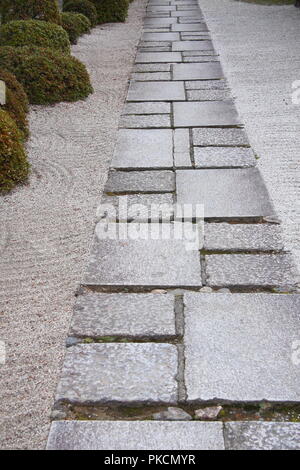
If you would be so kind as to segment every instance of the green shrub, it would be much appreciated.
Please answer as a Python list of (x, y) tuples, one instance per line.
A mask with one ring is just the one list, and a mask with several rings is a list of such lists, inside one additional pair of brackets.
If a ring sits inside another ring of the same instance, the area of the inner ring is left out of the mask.
[(45, 47), (58, 50), (66, 53), (70, 53), (70, 44), (67, 32), (59, 25), (38, 20), (16, 20), (3, 25), (0, 28), (0, 46), (10, 46), (14, 47), (31, 46)]
[(96, 8), (98, 17), (98, 23), (115, 22), (124, 22), (126, 19), (128, 11), (128, 4), (129, 4), (128, 0), (92, 0)]
[(7, 4), (2, 8), (5, 8), (4, 21), (5, 22), (13, 20), (18, 20), (37, 19), (50, 22), (52, 23), (61, 24), (61, 19), (59, 10), (57, 0), (9, 0), (11, 1), (3, 0)]
[(62, 15), (62, 25), (68, 34), (71, 44), (76, 44), (79, 37), (84, 34), (90, 32), (91, 25), (90, 21), (87, 17), (80, 13), (72, 12), (63, 12)]
[(0, 109), (0, 191), (7, 191), (13, 188), (17, 183), (24, 182), (28, 176), (29, 166), (23, 144), (20, 138), (20, 134), (16, 124), (8, 113), (4, 110)]
[(8, 46), (0, 47), (0, 62), (2, 67), (15, 74), (17, 79), (21, 82), (28, 96), (30, 104), (51, 104), (63, 101), (75, 101), (86, 98), (93, 91), (90, 81), (88, 73), (84, 65), (78, 60), (70, 55), (62, 54), (56, 51), (44, 48), (30, 47), (21, 47), (15, 48)]
[(24, 140), (27, 138), (29, 133), (28, 128), (28, 124), (26, 116), (26, 113), (28, 109), (28, 104), (27, 97), (22, 86), (16, 79), (14, 75), (4, 70), (0, 70), (0, 80), (4, 80), (6, 87), (6, 103), (1, 107), (7, 111), (16, 123), (18, 128), (19, 129)]
[(75, 12), (80, 13), (86, 16), (90, 21), (92, 26), (95, 26), (97, 23), (97, 11), (94, 5), (91, 1), (87, 0), (64, 0), (63, 6), (63, 10), (66, 12)]

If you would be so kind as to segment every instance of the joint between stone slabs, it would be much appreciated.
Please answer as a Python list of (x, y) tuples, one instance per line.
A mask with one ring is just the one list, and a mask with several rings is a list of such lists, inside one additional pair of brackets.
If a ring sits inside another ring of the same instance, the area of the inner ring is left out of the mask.
[[(193, 137), (193, 133), (192, 128), (189, 128), (189, 139), (190, 147), (189, 151), (190, 155), (190, 159), (192, 167), (194, 168), (196, 167), (195, 164), (194, 154)], [(187, 94), (187, 89), (186, 92)]]
[(183, 335), (175, 334), (177, 335), (172, 335), (134, 336), (127, 335), (101, 336), (68, 336), (66, 340), (66, 347), (69, 348), (75, 346), (79, 344), (107, 344), (130, 343), (142, 343), (171, 344), (175, 345), (182, 344), (183, 339)]
[(203, 288), (204, 287), (207, 285), (206, 263), (205, 256), (206, 255), (202, 254), (201, 249), (199, 253), (199, 258), (201, 270), (201, 275)]

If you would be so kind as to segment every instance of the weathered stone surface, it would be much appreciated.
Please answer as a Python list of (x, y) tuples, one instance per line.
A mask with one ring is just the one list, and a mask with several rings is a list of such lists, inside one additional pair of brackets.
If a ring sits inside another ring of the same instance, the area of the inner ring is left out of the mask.
[(47, 447), (48, 450), (177, 450), (224, 450), (222, 423), (191, 422), (184, 423), (144, 421), (62, 421), (52, 423), (50, 434)]
[(193, 144), (201, 146), (249, 146), (249, 142), (246, 134), (243, 129), (225, 128), (202, 128), (200, 129), (193, 129)]
[(187, 81), (185, 82), (185, 86), (187, 90), (221, 90), (228, 89), (228, 85), (226, 80), (224, 79), (219, 79), (217, 80), (197, 80)]
[(172, 42), (172, 51), (181, 51), (200, 50), (198, 51), (205, 50), (209, 50), (213, 51), (214, 50), (212, 42), (204, 40), (200, 41), (194, 40), (195, 41), (190, 41), (184, 40), (186, 41), (176, 41)]
[(180, 24), (194, 24), (199, 23), (199, 24), (203, 23), (203, 18), (199, 17), (179, 17), (178, 20)]
[(197, 204), (195, 203), (204, 204), (204, 212), (205, 218), (259, 218), (274, 214), (274, 210), (269, 198), (268, 193), (263, 180), (257, 168), (249, 168), (249, 169), (199, 170), (180, 170), (176, 171), (177, 202), (181, 204), (188, 203)]
[(198, 168), (204, 168), (245, 167), (252, 167), (256, 165), (256, 161), (255, 157), (251, 148), (235, 147), (194, 147), (194, 151), (195, 165)]
[(223, 100), (227, 100), (231, 99), (231, 94), (229, 90), (190, 90), (192, 91), (187, 91), (187, 99), (190, 101), (205, 101), (212, 100), (216, 101)]
[(147, 337), (172, 336), (176, 335), (175, 326), (174, 303), (174, 296), (163, 294), (129, 294), (125, 293), (115, 294), (91, 293), (77, 297), (74, 309), (74, 313), (69, 333), (71, 336), (88, 337), (120, 336), (133, 337)]
[(165, 11), (169, 12), (170, 11), (174, 11), (176, 10), (176, 6), (172, 6), (166, 5), (167, 6), (161, 5), (156, 5), (158, 6), (150, 5), (147, 8), (147, 12), (156, 12)]
[(137, 72), (166, 72), (170, 71), (171, 65), (167, 63), (142, 63), (138, 64), (135, 64), (134, 71)]
[(179, 33), (173, 32), (168, 33), (162, 32), (164, 33), (144, 33), (142, 36), (142, 41), (176, 41), (180, 40)]
[(247, 224), (210, 223), (205, 224), (204, 237), (204, 248), (207, 250), (217, 251), (221, 250), (246, 251), (278, 251), (283, 249), (283, 243), (281, 235), (281, 230), (278, 225), (258, 224)]
[(142, 192), (153, 193), (158, 192), (162, 193), (167, 192), (173, 192), (175, 189), (175, 176), (173, 171), (144, 171), (140, 172), (136, 171), (127, 172), (119, 171), (111, 171), (109, 174), (108, 180), (105, 186), (105, 192), (110, 193), (121, 193)]
[(146, 73), (133, 73), (131, 78), (137, 81), (149, 81), (166, 80), (170, 80), (171, 78), (171, 74), (168, 72), (150, 72)]
[(205, 420), (209, 419), (213, 420), (217, 418), (222, 408), (221, 406), (215, 406), (211, 407), (207, 407), (196, 410), (195, 411), (195, 416), (196, 418)]
[(200, 14), (200, 9), (198, 14), (197, 14), (192, 11), (188, 10), (182, 10), (180, 11), (172, 11), (171, 13), (171, 17), (187, 17), (193, 19), (201, 19), (202, 17)]
[(218, 62), (219, 60), (218, 56), (214, 55), (202, 55), (202, 51), (197, 51), (197, 55), (195, 56), (183, 56), (183, 63), (205, 63)]
[(136, 63), (163, 63), (182, 62), (182, 57), (180, 52), (138, 52), (136, 56)]
[(122, 114), (125, 115), (130, 115), (147, 114), (169, 114), (170, 112), (170, 103), (162, 102), (141, 102), (137, 103), (126, 103)]
[(201, 294), (191, 293), (184, 296), (185, 310), (185, 373), (188, 401), (208, 400), (231, 401), (259, 401), (263, 400), (285, 402), (300, 401), (300, 385), (299, 366), (292, 362), (292, 342), (298, 339), (300, 299), (300, 295), (260, 294)]
[(177, 32), (182, 32), (201, 31), (208, 31), (207, 25), (204, 23), (200, 23), (195, 24), (172, 24), (171, 29), (172, 31)]
[(174, 123), (175, 127), (209, 127), (232, 126), (236, 126), (242, 124), (234, 105), (231, 101), (203, 101), (201, 102), (186, 102), (174, 103)]
[(163, 26), (168, 26), (178, 22), (176, 18), (167, 17), (165, 18), (152, 18), (146, 17), (144, 24), (144, 28), (150, 27)]
[(188, 129), (174, 129), (174, 162), (176, 168), (185, 167), (191, 167), (190, 148), (190, 137)]
[(224, 436), (226, 449), (231, 450), (300, 450), (300, 423), (284, 422), (229, 422), (225, 424)]
[(166, 82), (131, 82), (128, 93), (127, 100), (130, 101), (166, 101), (185, 100), (185, 94), (183, 82), (176, 82), (172, 81)]
[[(123, 287), (130, 286), (147, 286), (155, 288), (201, 286), (200, 260), (197, 254), (199, 235), (195, 227), (190, 228), (177, 223), (175, 233), (173, 224), (162, 223), (164, 224), (141, 224), (151, 233), (147, 239), (136, 239), (133, 224), (117, 224), (116, 229), (122, 234), (114, 239), (102, 239), (97, 235), (95, 236), (87, 269), (84, 279), (84, 284), (90, 285)], [(182, 239), (175, 239), (176, 234), (180, 234), (183, 230)], [(163, 235), (157, 236), (157, 230), (163, 230)], [(127, 238), (121, 236), (126, 230), (128, 234)], [(100, 231), (96, 227), (96, 234)]]
[(224, 77), (223, 71), (219, 62), (214, 63), (208, 63), (186, 64), (173, 64), (173, 76), (174, 80), (205, 80), (220, 79)]
[[(213, 51), (202, 50), (200, 51), (195, 51), (191, 50), (193, 51), (183, 51), (182, 54), (184, 56), (219, 56)], [(203, 60), (199, 60), (200, 63)]]
[(139, 46), (138, 51), (142, 53), (144, 52), (148, 53), (153, 52), (170, 52), (171, 50), (171, 46), (167, 45), (167, 43), (166, 42), (166, 46), (162, 46), (148, 47), (140, 47)]
[(209, 34), (205, 33), (192, 33), (184, 35), (183, 35), (184, 33), (181, 34), (181, 39), (184, 40), (190, 41), (195, 40), (211, 40), (211, 36)]
[(119, 123), (119, 128), (135, 128), (139, 129), (146, 128), (170, 128), (171, 126), (170, 115), (154, 114), (150, 115), (127, 115), (121, 116)]
[(226, 286), (245, 287), (280, 287), (282, 286), (286, 288), (294, 286), (299, 280), (290, 254), (283, 254), (256, 254), (244, 255), (238, 254), (210, 255), (205, 257), (206, 264), (207, 284), (211, 286), (226, 287)]
[(117, 147), (112, 162), (112, 167), (119, 168), (172, 168), (173, 164), (173, 154), (172, 131), (167, 129), (127, 130), (119, 130)]
[(154, 420), (169, 421), (183, 421), (192, 420), (192, 416), (183, 410), (183, 409), (175, 407), (167, 407), (169, 408), (165, 411), (159, 412), (152, 415)]
[(67, 349), (61, 377), (56, 394), (56, 401), (67, 401), (79, 404), (87, 404), (117, 402), (128, 403), (175, 403), (177, 399), (177, 385), (176, 381), (177, 367), (177, 350), (175, 345), (151, 343), (119, 343), (95, 344), (80, 344)]

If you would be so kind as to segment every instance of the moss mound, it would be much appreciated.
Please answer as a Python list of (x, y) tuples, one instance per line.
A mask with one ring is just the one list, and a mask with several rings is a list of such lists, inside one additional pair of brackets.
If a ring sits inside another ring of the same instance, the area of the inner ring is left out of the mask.
[(65, 53), (70, 53), (70, 43), (67, 32), (59, 25), (38, 20), (16, 20), (3, 25), (0, 28), (0, 46), (11, 46), (15, 47), (30, 46), (46, 47), (51, 49), (55, 49)]
[(62, 15), (62, 25), (69, 37), (71, 44), (76, 44), (79, 37), (82, 35), (90, 32), (91, 24), (89, 19), (84, 15), (80, 13), (70, 12), (63, 12)]
[(0, 109), (0, 191), (7, 191), (13, 188), (18, 183), (24, 182), (28, 176), (29, 166), (23, 144), (20, 138), (20, 134), (16, 124), (8, 113), (4, 110)]
[(97, 12), (98, 19), (98, 23), (115, 22), (123, 22), (126, 20), (128, 11), (129, 1), (127, 0), (92, 0), (96, 8)]
[(91, 1), (87, 0), (64, 0), (63, 6), (63, 10), (66, 12), (75, 12), (80, 13), (86, 16), (90, 21), (92, 26), (95, 26), (97, 23), (97, 11), (94, 5)]
[(21, 133), (21, 135), (24, 140), (28, 138), (29, 133), (28, 126), (28, 122), (26, 116), (26, 114), (28, 107), (27, 97), (21, 84), (16, 80), (15, 76), (7, 72), (0, 69), (0, 80), (4, 80), (6, 87), (6, 103), (1, 107), (8, 112), (15, 122), (17, 126)]
[(28, 96), (30, 104), (51, 104), (62, 101), (75, 101), (86, 98), (93, 91), (87, 70), (81, 62), (72, 56), (60, 53), (51, 49), (34, 47), (21, 47), (15, 48), (8, 46), (0, 47), (0, 62), (2, 67), (15, 74), (16, 78), (23, 86)]
[(4, 13), (3, 22), (14, 20), (20, 20), (37, 19), (50, 22), (52, 23), (61, 24), (61, 19), (57, 0), (2, 0), (4, 3), (3, 9)]
[(6, 70), (2, 69), (0, 69), (0, 80), (2, 80), (6, 83), (6, 87), (9, 87), (12, 92), (13, 92), (24, 112), (27, 113), (29, 109), (28, 108), (28, 98), (24, 89), (21, 83), (16, 79), (15, 75), (14, 75)]

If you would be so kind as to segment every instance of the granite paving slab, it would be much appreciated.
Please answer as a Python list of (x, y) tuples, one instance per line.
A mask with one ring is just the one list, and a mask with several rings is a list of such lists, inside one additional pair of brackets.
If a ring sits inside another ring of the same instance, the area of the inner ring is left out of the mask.
[(202, 17), (200, 14), (200, 10), (198, 14), (196, 14), (189, 10), (182, 10), (180, 11), (172, 11), (171, 14), (172, 17), (187, 17), (193, 19), (202, 19)]
[(170, 112), (171, 108), (170, 103), (162, 102), (140, 102), (136, 103), (126, 103), (123, 110), (123, 115), (153, 114), (170, 114)]
[(267, 288), (282, 287), (287, 291), (296, 286), (299, 280), (291, 255), (287, 253), (281, 253), (277, 254), (237, 254), (209, 255), (205, 257), (207, 282), (207, 285), (212, 286), (229, 287), (229, 286), (249, 288), (263, 287)]
[(170, 128), (171, 124), (170, 115), (157, 114), (157, 115), (153, 114), (149, 115), (129, 115), (121, 116), (119, 123), (119, 128), (135, 128), (139, 129), (146, 128)]
[(166, 12), (172, 11), (176, 11), (176, 6), (166, 5), (159, 5), (155, 6), (153, 5), (149, 5), (147, 8), (147, 12), (153, 12), (168, 11)]
[[(224, 450), (224, 445), (222, 427), (221, 423), (196, 422), (128, 421), (57, 421), (52, 424), (47, 447), (48, 450), (149, 450)], [(191, 456), (191, 465), (193, 462), (193, 456)]]
[(171, 63), (182, 62), (182, 57), (180, 52), (138, 52), (136, 56), (136, 63)]
[(174, 296), (166, 294), (131, 294), (123, 293), (111, 294), (97, 293), (95, 292), (77, 297), (74, 309), (74, 313), (69, 333), (70, 336), (99, 338), (108, 336), (143, 337), (163, 337), (176, 335), (174, 305)]
[(203, 40), (193, 40), (191, 41), (186, 40), (182, 41), (176, 41), (172, 42), (172, 51), (183, 51), (200, 50), (198, 51), (204, 50), (214, 51), (213, 45), (211, 41)]
[(252, 167), (256, 165), (256, 160), (253, 152), (251, 148), (243, 147), (194, 147), (194, 156), (195, 164), (196, 168), (217, 168)]
[(166, 101), (185, 100), (185, 93), (184, 86), (183, 82), (176, 82), (170, 81), (158, 82), (152, 81), (154, 82), (131, 82), (130, 85), (127, 98), (128, 101)]
[(143, 172), (135, 171), (128, 172), (120, 171), (110, 171), (104, 190), (107, 193), (130, 193), (134, 192), (149, 193), (157, 193), (171, 192), (175, 191), (175, 174), (171, 171), (141, 171)]
[(231, 422), (225, 423), (224, 436), (226, 449), (231, 450), (300, 450), (300, 424), (291, 422)]
[(117, 145), (112, 162), (112, 167), (119, 168), (173, 168), (173, 152), (172, 131), (167, 129), (148, 129), (142, 130), (128, 129), (123, 129), (118, 131), (118, 140)]
[(224, 77), (224, 74), (221, 66), (219, 62), (214, 63), (208, 63), (186, 64), (173, 64), (173, 80), (205, 80), (220, 79)]
[(115, 402), (130, 403), (177, 403), (177, 383), (176, 379), (177, 369), (177, 347), (171, 344), (143, 343), (112, 343), (100, 344), (94, 343), (92, 344), (80, 344), (67, 349), (61, 377), (56, 394), (56, 402), (65, 401), (78, 404), (95, 404)]
[(168, 41), (177, 41), (180, 39), (179, 34), (180, 33), (173, 32), (165, 33), (167, 32), (164, 32), (160, 33), (143, 33), (142, 37), (142, 41), (161, 41), (159, 42)]
[(171, 65), (167, 63), (142, 63), (138, 64), (135, 64), (134, 69), (135, 72), (169, 72), (171, 68)]
[(163, 26), (172, 24), (177, 23), (177, 18), (165, 17), (167, 18), (152, 18), (146, 17), (144, 24), (144, 28), (151, 26), (159, 26), (163, 25)]
[(147, 72), (145, 73), (133, 73), (131, 78), (134, 80), (139, 81), (150, 81), (167, 80), (167, 81), (171, 80), (171, 74), (168, 72)]
[(243, 402), (260, 401), (264, 400), (278, 402), (300, 402), (300, 383), (299, 366), (292, 362), (292, 343), (298, 339), (300, 320), (300, 295), (260, 294), (204, 294), (190, 293), (184, 295), (185, 311), (185, 376), (188, 401), (209, 400)]
[(207, 25), (204, 23), (197, 23), (195, 24), (172, 24), (171, 29), (174, 32), (183, 32), (198, 31), (196, 32), (204, 31), (208, 31)]
[(190, 138), (189, 129), (174, 129), (174, 163), (176, 168), (187, 167), (191, 167), (190, 146)]
[(218, 79), (216, 80), (197, 80), (185, 81), (185, 86), (187, 90), (224, 90), (228, 89), (228, 85), (225, 79)]
[(228, 100), (233, 99), (231, 95), (230, 90), (188, 90), (187, 93), (187, 99), (190, 101), (205, 101), (214, 100), (212, 101)]
[(248, 138), (244, 130), (243, 129), (225, 128), (201, 128), (197, 129), (193, 129), (192, 133), (193, 135), (193, 144), (200, 146), (220, 146), (224, 147), (229, 146), (250, 146)]
[(230, 101), (202, 101), (200, 102), (186, 102), (174, 103), (174, 123), (175, 127), (229, 127), (243, 125), (238, 115), (234, 104)]
[(218, 56), (214, 55), (200, 55), (205, 51), (200, 51), (194, 56), (183, 56), (183, 63), (203, 63), (218, 62), (219, 60)]
[(156, 52), (170, 52), (171, 50), (171, 45), (170, 47), (166, 41), (166, 46), (161, 47), (163, 46), (157, 47), (158, 46), (152, 47), (139, 47), (138, 50), (140, 53), (147, 52), (145, 53)]

